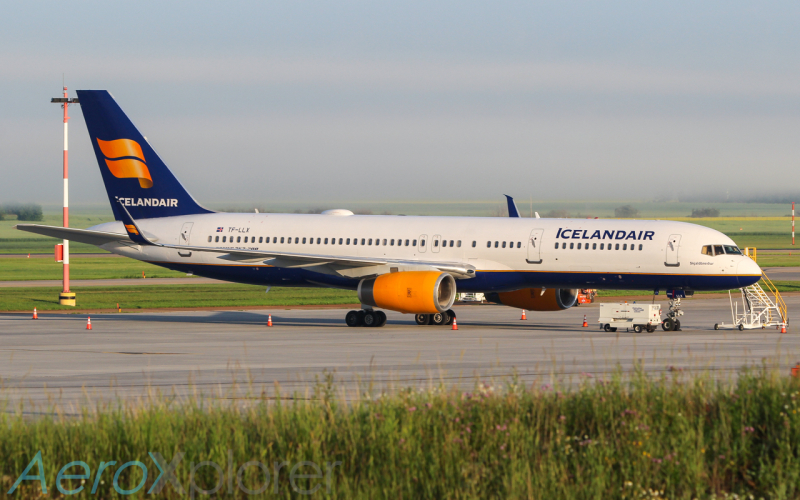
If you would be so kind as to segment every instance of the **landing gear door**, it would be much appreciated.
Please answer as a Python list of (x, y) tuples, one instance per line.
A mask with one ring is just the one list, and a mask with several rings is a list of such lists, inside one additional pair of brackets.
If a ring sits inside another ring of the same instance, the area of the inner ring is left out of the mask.
[(190, 235), (193, 224), (194, 223), (188, 222), (183, 224), (180, 235), (179, 241), (178, 245), (190, 245)]
[(675, 234), (670, 236), (667, 245), (666, 249), (665, 266), (674, 267), (680, 266), (679, 257), (679, 250), (681, 235)]
[(542, 238), (544, 230), (542, 229), (534, 229), (531, 233), (527, 245), (527, 257), (526, 262), (529, 264), (538, 264), (542, 263), (541, 252), (541, 248)]

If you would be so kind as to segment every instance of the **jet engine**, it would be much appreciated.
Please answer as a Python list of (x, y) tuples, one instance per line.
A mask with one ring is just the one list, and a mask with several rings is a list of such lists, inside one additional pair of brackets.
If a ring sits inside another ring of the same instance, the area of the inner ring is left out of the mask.
[(436, 271), (406, 271), (386, 274), (371, 278), (360, 280), (357, 291), (358, 297), (362, 304), (383, 308), (404, 313), (423, 314), (431, 314), (444, 312), (451, 308), (455, 300), (456, 292), (456, 286), (455, 279), (449, 274)]
[(543, 293), (542, 288), (528, 288), (509, 292), (494, 293), (486, 294), (487, 300), (509, 306), (532, 311), (554, 311), (567, 309), (575, 305), (577, 301), (579, 289), (545, 289)]

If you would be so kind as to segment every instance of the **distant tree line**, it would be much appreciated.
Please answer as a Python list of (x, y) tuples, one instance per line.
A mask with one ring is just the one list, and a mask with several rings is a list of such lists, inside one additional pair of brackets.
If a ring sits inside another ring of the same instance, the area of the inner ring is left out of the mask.
[(640, 216), (640, 211), (631, 205), (627, 205), (615, 208), (614, 212), (616, 218), (636, 218)]
[(714, 217), (720, 217), (720, 210), (715, 208), (704, 208), (700, 209), (692, 209), (691, 217), (695, 218)]
[(16, 215), (18, 221), (42, 221), (43, 219), (42, 206), (35, 204), (8, 204), (6, 205), (0, 205), (0, 220), (5, 220), (8, 215)]

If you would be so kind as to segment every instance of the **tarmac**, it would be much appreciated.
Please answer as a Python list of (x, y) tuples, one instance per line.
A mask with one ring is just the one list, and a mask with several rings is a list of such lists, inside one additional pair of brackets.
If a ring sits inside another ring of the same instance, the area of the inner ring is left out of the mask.
[[(331, 373), (352, 398), (358, 392), (406, 387), (425, 388), (443, 383), (471, 390), (476, 383), (505, 384), (513, 373), (524, 385), (574, 384), (581, 380), (606, 378), (619, 368), (629, 371), (638, 362), (649, 374), (691, 376), (702, 373), (718, 378), (735, 377), (740, 367), (767, 364), (789, 374), (789, 367), (800, 361), (800, 331), (791, 329), (785, 335), (774, 329), (714, 331), (714, 323), (731, 320), (729, 299), (684, 299), (683, 331), (635, 334), (631, 331), (605, 332), (599, 329), (597, 303), (557, 312), (528, 312), (528, 319), (522, 322), (519, 309), (490, 305), (457, 306), (458, 331), (442, 326), (417, 326), (410, 315), (388, 312), (389, 322), (384, 328), (348, 328), (344, 322), (345, 309), (230, 311), (206, 311), (92, 315), (92, 331), (86, 330), (87, 316), (75, 314), (47, 314), (34, 321), (28, 314), (0, 314), (0, 375), (8, 413), (19, 411), (21, 401), (27, 414), (51, 414), (57, 406), (65, 414), (78, 414), (81, 406), (120, 399), (139, 404), (149, 394), (183, 397), (191, 393), (228, 401), (249, 401), (256, 397), (273, 397), (278, 387), (283, 395), (296, 392), (303, 398), (313, 393), (313, 383)], [(800, 310), (800, 296), (787, 297), (790, 317)], [(581, 327), (585, 313), (590, 327)], [(266, 327), (268, 313), (275, 326)]]

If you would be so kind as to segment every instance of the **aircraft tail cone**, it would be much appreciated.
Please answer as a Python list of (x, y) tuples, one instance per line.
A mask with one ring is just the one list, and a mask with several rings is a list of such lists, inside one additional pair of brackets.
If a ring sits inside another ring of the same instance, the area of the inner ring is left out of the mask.
[(527, 320), (526, 313), (526, 312), (523, 308), (521, 318), (519, 319), (523, 320)]
[(271, 327), (273, 326), (272, 317), (271, 319), (271, 314), (268, 315), (267, 327)]
[(86, 329), (88, 330), (92, 330), (92, 326), (90, 317), (87, 317), (87, 322)]
[(587, 319), (585, 314), (584, 317), (582, 327), (588, 327), (588, 324)]
[(34, 308), (32, 319), (36, 320), (37, 318), (38, 320), (38, 315), (37, 310), (38, 309)]
[(451, 330), (458, 330), (457, 322), (456, 318), (453, 318), (452, 327), (451, 325)]

